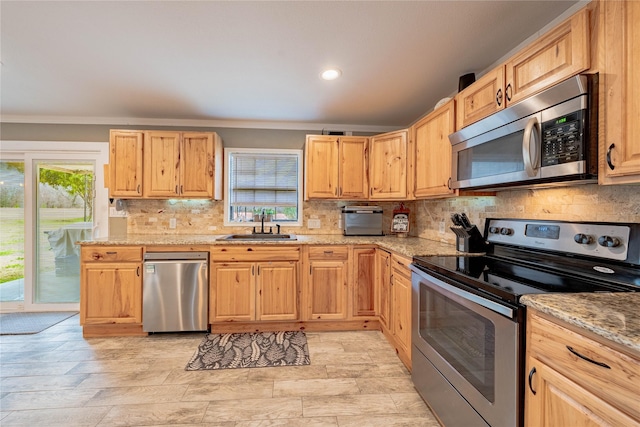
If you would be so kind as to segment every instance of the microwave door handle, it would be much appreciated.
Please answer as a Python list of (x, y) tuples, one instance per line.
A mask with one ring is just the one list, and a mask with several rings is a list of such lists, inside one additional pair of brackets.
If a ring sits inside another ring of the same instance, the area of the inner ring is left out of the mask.
[(538, 171), (540, 152), (540, 136), (539, 125), (537, 117), (531, 117), (528, 122), (524, 130), (522, 149), (525, 171), (529, 177), (535, 177)]

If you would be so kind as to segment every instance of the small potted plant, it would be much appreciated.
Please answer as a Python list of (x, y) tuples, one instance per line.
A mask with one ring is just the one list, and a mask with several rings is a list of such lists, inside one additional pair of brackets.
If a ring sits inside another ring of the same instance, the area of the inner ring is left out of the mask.
[(270, 222), (274, 219), (275, 213), (275, 209), (270, 208), (264, 210), (265, 218), (265, 222)]

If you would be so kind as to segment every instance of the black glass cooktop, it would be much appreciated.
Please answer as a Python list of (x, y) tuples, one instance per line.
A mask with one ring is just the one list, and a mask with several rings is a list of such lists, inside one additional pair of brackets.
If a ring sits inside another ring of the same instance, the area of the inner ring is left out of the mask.
[(512, 303), (517, 303), (521, 295), (557, 292), (571, 293), (580, 292), (619, 292), (640, 290), (640, 278), (637, 274), (637, 270), (627, 271), (623, 266), (612, 273), (603, 273), (592, 269), (593, 274), (584, 265), (577, 269), (568, 268), (566, 263), (573, 264), (580, 263), (575, 260), (547, 260), (524, 258), (520, 262), (490, 255), (484, 256), (415, 256), (412, 264), (429, 273), (436, 273), (446, 281), (458, 281), (469, 287)]

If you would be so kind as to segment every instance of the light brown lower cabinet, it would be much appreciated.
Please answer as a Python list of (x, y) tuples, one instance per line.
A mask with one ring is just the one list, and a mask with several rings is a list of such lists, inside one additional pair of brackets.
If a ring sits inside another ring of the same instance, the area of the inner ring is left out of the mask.
[(307, 271), (305, 271), (305, 303), (306, 309), (305, 320), (343, 320), (347, 318), (347, 307), (349, 267), (348, 246), (314, 246), (308, 248), (307, 263)]
[[(411, 273), (408, 267), (412, 259), (395, 254), (389, 254), (379, 250), (378, 255), (378, 275), (380, 290), (380, 312), (382, 329), (384, 334), (394, 347), (396, 352), (407, 368), (411, 370)], [(391, 267), (386, 267), (388, 262)]]
[(527, 320), (527, 371), (525, 399), (525, 426), (532, 427), (578, 426), (640, 426), (640, 408), (638, 397), (640, 378), (640, 358), (614, 348), (603, 339), (588, 336), (558, 321), (547, 318), (529, 309)]
[(211, 282), (212, 295), (210, 301), (210, 322), (230, 321), (279, 320), (298, 320), (297, 278), (298, 262), (294, 261), (276, 262), (249, 263), (245, 262), (214, 263), (211, 268), (212, 273)]
[(377, 312), (377, 295), (375, 283), (376, 247), (354, 247), (352, 259), (352, 278), (350, 282), (352, 287), (352, 311), (351, 315), (355, 317), (376, 316)]
[(375, 279), (377, 284), (378, 292), (378, 310), (379, 320), (383, 328), (388, 329), (389, 327), (390, 309), (390, 297), (391, 275), (391, 253), (381, 249), (376, 249), (376, 275)]
[(112, 327), (127, 326), (120, 328), (124, 335), (142, 334), (142, 247), (129, 247), (85, 246), (81, 248), (80, 293), (80, 320), (85, 336), (102, 335), (113, 335)]

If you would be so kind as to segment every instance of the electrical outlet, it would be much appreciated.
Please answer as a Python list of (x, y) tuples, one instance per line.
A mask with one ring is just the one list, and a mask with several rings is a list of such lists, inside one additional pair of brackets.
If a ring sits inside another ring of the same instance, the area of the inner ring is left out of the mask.
[(177, 225), (177, 219), (175, 218), (170, 218), (169, 223), (169, 228), (171, 229), (175, 229)]
[(110, 208), (109, 206), (109, 217), (126, 217), (126, 211), (122, 210), (123, 211), (118, 211), (115, 206), (111, 206)]
[(318, 219), (309, 219), (307, 223), (307, 227), (310, 229), (317, 229), (321, 228), (321, 221)]
[(445, 222), (443, 221), (442, 220), (439, 224), (439, 232), (440, 234), (444, 234), (445, 232)]

